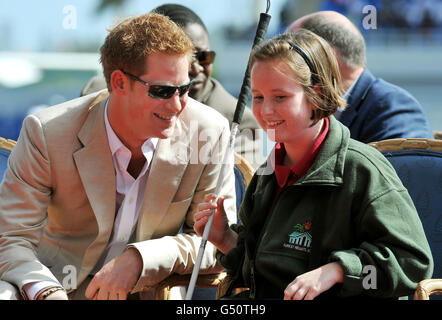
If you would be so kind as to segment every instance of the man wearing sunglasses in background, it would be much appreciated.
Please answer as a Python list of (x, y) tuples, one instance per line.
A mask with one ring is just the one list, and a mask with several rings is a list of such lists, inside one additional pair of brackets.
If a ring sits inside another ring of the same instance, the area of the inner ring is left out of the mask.
[[(10, 156), (9, 165), (0, 188), (0, 299), (36, 299), (40, 300), (89, 299), (118, 299), (135, 298), (134, 294), (161, 281), (172, 273), (191, 273), (201, 240), (193, 231), (193, 213), (206, 194), (214, 192), (221, 166), (221, 160), (227, 148), (229, 132), (228, 121), (214, 110), (188, 97), (190, 86), (189, 69), (194, 49), (191, 41), (181, 28), (164, 16), (152, 13), (127, 19), (111, 30), (101, 49), (101, 60), (108, 89), (49, 108), (26, 118), (17, 144)], [(224, 203), (230, 222), (236, 221), (233, 166), (232, 157), (220, 194), (225, 198)], [(202, 271), (218, 271), (223, 268), (216, 264), (214, 247), (208, 244), (202, 262)]]
[[(229, 120), (230, 125), (236, 108), (237, 99), (225, 90), (219, 81), (211, 76), (216, 53), (210, 50), (210, 44), (208, 31), (205, 25), (199, 16), (192, 10), (184, 6), (176, 4), (164, 4), (152, 10), (166, 16), (183, 28), (184, 32), (190, 37), (197, 51), (190, 70), (190, 76), (193, 81), (192, 88), (190, 89), (189, 96), (204, 104), (208, 105), (218, 111)], [(246, 158), (255, 169), (261, 165), (265, 160), (262, 150), (262, 132), (250, 108), (246, 108), (239, 128), (240, 132), (235, 142), (235, 151)]]
[[(205, 25), (198, 15), (190, 9), (184, 6), (176, 4), (166, 4), (153, 9), (152, 12), (156, 12), (168, 17), (174, 22), (183, 28), (184, 32), (189, 36), (195, 47), (196, 51), (194, 59), (190, 69), (189, 76), (193, 81), (192, 86), (189, 92), (189, 96), (196, 100), (213, 108), (219, 112), (228, 119), (230, 126), (236, 108), (237, 100), (222, 86), (220, 82), (211, 76), (216, 55), (215, 51), (210, 50), (210, 44), (208, 31)], [(246, 158), (255, 169), (260, 166), (265, 159), (262, 149), (262, 132), (250, 108), (246, 108), (239, 128), (240, 132), (235, 141), (235, 151)], [(93, 77), (86, 85), (82, 91), (82, 95), (97, 91), (105, 87), (105, 83), (103, 79), (99, 77)]]

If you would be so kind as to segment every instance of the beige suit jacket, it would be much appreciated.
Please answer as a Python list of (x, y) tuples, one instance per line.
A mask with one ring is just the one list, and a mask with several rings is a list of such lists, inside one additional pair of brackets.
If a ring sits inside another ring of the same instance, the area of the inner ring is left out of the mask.
[[(57, 280), (64, 285), (67, 278), (75, 271), (78, 286), (88, 276), (96, 264), (110, 238), (115, 218), (115, 172), (105, 130), (104, 111), (107, 91), (100, 91), (44, 110), (25, 119), (17, 144), (10, 156), (9, 165), (0, 189), (0, 279), (16, 285), (20, 290), (26, 283), (45, 280)], [(201, 240), (193, 231), (193, 212), (207, 193), (214, 192), (221, 166), (221, 159), (227, 148), (229, 131), (228, 121), (213, 109), (190, 99), (177, 122), (173, 137), (160, 140), (153, 158), (137, 226), (135, 246), (143, 257), (143, 272), (133, 291), (139, 291), (145, 286), (154, 285), (172, 273), (191, 273)], [(229, 163), (221, 194), (226, 197), (225, 208), (231, 222), (236, 221), (233, 157)], [(202, 273), (221, 269), (216, 262), (214, 247), (208, 242), (201, 267)], [(184, 232), (178, 235), (181, 225)]]

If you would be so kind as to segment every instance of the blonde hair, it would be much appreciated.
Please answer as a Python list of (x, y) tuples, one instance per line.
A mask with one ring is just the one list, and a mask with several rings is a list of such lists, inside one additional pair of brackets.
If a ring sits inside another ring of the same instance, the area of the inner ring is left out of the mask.
[(168, 17), (155, 13), (148, 13), (143, 15), (127, 18), (109, 31), (109, 33), (100, 49), (103, 71), (109, 91), (111, 91), (110, 80), (111, 75), (116, 70), (121, 69), (139, 76), (145, 71), (146, 65), (146, 58), (153, 53), (159, 52), (174, 55), (187, 55), (190, 64), (194, 49), (193, 43), (180, 27), (173, 22)]
[[(311, 119), (313, 121), (312, 126), (317, 123), (320, 119), (327, 117), (336, 112), (338, 107), (344, 109), (346, 105), (346, 101), (342, 96), (344, 92), (342, 85), (338, 64), (334, 56), (331, 48), (326, 41), (308, 30), (302, 29), (298, 29), (292, 33), (289, 33), (277, 36), (258, 45), (252, 51), (250, 61), (250, 69), (256, 61), (278, 60), (286, 64), (293, 72), (295, 76), (295, 81), (304, 88), (304, 92), (308, 101), (313, 107), (313, 111)], [(312, 71), (309, 67), (305, 59), (295, 50), (291, 47), (290, 42), (300, 47), (312, 64), (314, 74), (312, 77)], [(311, 83), (314, 78), (318, 79), (315, 83)]]

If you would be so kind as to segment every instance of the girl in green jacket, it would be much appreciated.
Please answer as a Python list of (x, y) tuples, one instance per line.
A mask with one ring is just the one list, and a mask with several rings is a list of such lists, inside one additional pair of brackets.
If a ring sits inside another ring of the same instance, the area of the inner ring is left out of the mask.
[(219, 249), (218, 260), (234, 278), (231, 287), (239, 285), (251, 288), (242, 296), (246, 298), (279, 298), (300, 300), (331, 297), (396, 298), (412, 293), (419, 281), (432, 275), (433, 264), (431, 254), (422, 226), (410, 197), (388, 161), (375, 149), (351, 139), (348, 130), (333, 117), (338, 107), (345, 108), (338, 65), (328, 44), (320, 37), (303, 28), (291, 34), (280, 35), (258, 46), (253, 50), (250, 61), (253, 104), (253, 112), (260, 125), (277, 144), (265, 164), (258, 169), (248, 188), (239, 213), (242, 224), (229, 227), (223, 208), (223, 198), (210, 195), (199, 206), (194, 218), (196, 232), (201, 235), (212, 211), (216, 209), (209, 240)]

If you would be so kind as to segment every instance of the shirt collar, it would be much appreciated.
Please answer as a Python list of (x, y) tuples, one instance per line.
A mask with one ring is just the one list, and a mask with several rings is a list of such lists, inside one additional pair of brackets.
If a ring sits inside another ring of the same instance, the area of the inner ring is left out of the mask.
[[(360, 75), (351, 85), (347, 90), (343, 96), (343, 97), (347, 102), (349, 97), (352, 92), (353, 89), (358, 81), (360, 77)], [(334, 115), (338, 119), (340, 119), (341, 116), (343, 111), (346, 109), (344, 108), (338, 107), (337, 110)]]
[(360, 77), (360, 76), (356, 79), (355, 80), (347, 90), (344, 95), (343, 98), (347, 100), (353, 89), (355, 85), (358, 81)]
[[(112, 156), (121, 148), (129, 151), (127, 147), (123, 144), (114, 131), (110, 124), (108, 117), (108, 106), (109, 98), (107, 98), (105, 106), (104, 116), (105, 120), (105, 124), (108, 141)], [(142, 151), (146, 158), (146, 153), (152, 153), (156, 148), (159, 138), (149, 138), (143, 143), (142, 147)]]
[(303, 157), (291, 167), (283, 166), (283, 161), (286, 154), (286, 151), (283, 143), (277, 143), (274, 150), (275, 154), (273, 166), (278, 184), (281, 189), (288, 184), (294, 183), (307, 173), (314, 161), (319, 151), (321, 146), (325, 139), (329, 130), (329, 119), (324, 117), (324, 128), (319, 137), (315, 141), (311, 149), (309, 149)]

